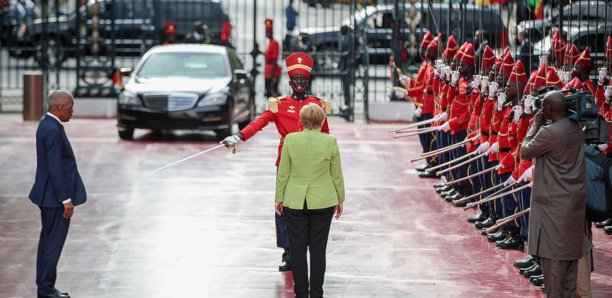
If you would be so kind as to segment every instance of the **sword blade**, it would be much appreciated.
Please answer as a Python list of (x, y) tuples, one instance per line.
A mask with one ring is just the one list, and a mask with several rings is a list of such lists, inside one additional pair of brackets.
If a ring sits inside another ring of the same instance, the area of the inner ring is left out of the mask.
[(221, 144), (216, 146), (205, 150), (187, 157), (162, 167), (150, 172), (150, 174), (155, 174), (155, 173), (185, 161), (198, 156), (209, 152), (214, 150), (226, 146), (223, 144)]

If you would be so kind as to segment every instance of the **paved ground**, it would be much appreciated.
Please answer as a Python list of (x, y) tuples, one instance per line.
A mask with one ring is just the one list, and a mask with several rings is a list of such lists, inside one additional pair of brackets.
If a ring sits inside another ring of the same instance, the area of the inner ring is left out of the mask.
[[(148, 174), (153, 169), (216, 145), (212, 135), (192, 134), (173, 135), (169, 134), (155, 135), (138, 132), (136, 142), (121, 142), (116, 135), (114, 120), (75, 119), (66, 125), (89, 196), (88, 203), (76, 209), (68, 239), (59, 267), (58, 288), (79, 297), (292, 297), (292, 274), (276, 272), (281, 251), (275, 248), (273, 214), (274, 163), (278, 138), (272, 126), (241, 146), (239, 155), (232, 155), (223, 148), (154, 175)], [(517, 273), (511, 262), (524, 256), (522, 252), (499, 250), (485, 240), (465, 219), (467, 213), (439, 199), (430, 186), (436, 181), (419, 179), (408, 161), (419, 153), (416, 139), (391, 140), (385, 131), (393, 126), (385, 124), (370, 125), (347, 123), (339, 119), (331, 119), (332, 131), (339, 139), (347, 188), (346, 215), (333, 223), (328, 250), (328, 266), (325, 288), (328, 297), (542, 297), (541, 292)], [(35, 132), (37, 123), (22, 123), (18, 115), (0, 114), (0, 280), (0, 297), (34, 297), (35, 255), (40, 223), (38, 209), (27, 200), (35, 170)], [(595, 272), (593, 276), (593, 297), (612, 297), (612, 237), (595, 230)]]

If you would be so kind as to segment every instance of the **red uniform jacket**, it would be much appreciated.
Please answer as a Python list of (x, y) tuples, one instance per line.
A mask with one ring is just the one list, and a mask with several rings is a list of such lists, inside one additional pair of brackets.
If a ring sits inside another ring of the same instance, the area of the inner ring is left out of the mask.
[(499, 154), (499, 161), (502, 166), (498, 170), (498, 174), (502, 174), (514, 171), (514, 168), (515, 159), (512, 155), (512, 143), (514, 142), (515, 136), (511, 134), (511, 124), (514, 122), (509, 117), (512, 111), (512, 107), (506, 107), (502, 111), (497, 113), (499, 114), (501, 113), (503, 117), (498, 134)]
[[(280, 134), (280, 142), (278, 148), (278, 153), (276, 162), (276, 166), (279, 165), (284, 139), (286, 135), (290, 133), (299, 132), (303, 130), (303, 126), (299, 118), (299, 113), (302, 107), (310, 103), (315, 103), (321, 106), (323, 105), (321, 100), (313, 96), (309, 96), (305, 99), (301, 101), (295, 100), (291, 96), (287, 96), (278, 102), (278, 112), (274, 113), (269, 110), (264, 111), (260, 116), (239, 132), (243, 135), (245, 141), (249, 139), (258, 132), (268, 125), (270, 121), (274, 121), (279, 134)], [(321, 131), (329, 134), (329, 130), (327, 118), (322, 125)]]
[(520, 150), (522, 143), (531, 124), (531, 121), (533, 117), (530, 113), (526, 115), (523, 115), (518, 124), (516, 137), (517, 141), (517, 149), (513, 153), (515, 160), (519, 163), (511, 176), (517, 181), (524, 172), (524, 171), (528, 169), (532, 164), (531, 160), (526, 160), (520, 159)]
[(491, 119), (496, 106), (496, 101), (490, 100), (488, 96), (484, 96), (482, 100), (484, 101), (483, 105), (483, 109), (479, 120), (479, 124), (481, 133), (481, 143), (488, 142), (490, 138)]
[(408, 95), (415, 98), (416, 104), (421, 107), (422, 115), (428, 114), (432, 114), (435, 108), (433, 88), (433, 81), (435, 76), (433, 67), (428, 64), (425, 73), (424, 84), (419, 85), (415, 87), (408, 89)]
[[(502, 121), (505, 116), (504, 110), (500, 111), (496, 111), (491, 119), (491, 123), (489, 133), (490, 133), (489, 140), (491, 147), (494, 143), (498, 142), (498, 132), (500, 131), (501, 127)], [(498, 153), (490, 153), (489, 156), (489, 161), (492, 162), (497, 160), (497, 162), (499, 157)], [(496, 107), (497, 103), (495, 103)]]
[[(450, 105), (449, 113), (448, 118), (449, 125), (451, 129), (451, 134), (456, 134), (456, 133), (467, 129), (470, 114), (468, 106), (469, 108), (470, 99), (467, 93), (470, 81), (463, 78), (461, 78), (458, 83), (456, 88), (451, 88), (451, 94), (455, 96)], [(449, 99), (451, 98), (449, 95)]]
[(266, 79), (273, 77), (280, 77), (281, 73), (281, 70), (277, 63), (279, 57), (280, 49), (279, 44), (274, 38), (270, 38), (268, 44), (268, 45), (264, 54), (265, 58), (265, 65), (264, 74)]

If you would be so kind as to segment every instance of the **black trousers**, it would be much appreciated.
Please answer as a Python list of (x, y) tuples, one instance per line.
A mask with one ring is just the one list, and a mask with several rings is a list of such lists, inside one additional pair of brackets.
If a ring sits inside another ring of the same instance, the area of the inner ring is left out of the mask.
[(326, 249), (331, 222), (333, 215), (334, 207), (314, 210), (300, 210), (285, 208), (283, 210), (287, 224), (291, 249), (292, 268), (294, 283), (294, 290), (296, 297), (308, 297), (309, 282), (308, 275), (307, 248), (310, 253), (310, 297), (314, 298), (323, 297), (323, 289), (324, 277), (326, 266)]
[(40, 208), (41, 212), (41, 218), (42, 226), (39, 241), (37, 257), (37, 268), (36, 281), (39, 294), (52, 294), (56, 292), (55, 284), (57, 275), (57, 266), (67, 235), (69, 228), (70, 220), (63, 217), (64, 207), (56, 208)]

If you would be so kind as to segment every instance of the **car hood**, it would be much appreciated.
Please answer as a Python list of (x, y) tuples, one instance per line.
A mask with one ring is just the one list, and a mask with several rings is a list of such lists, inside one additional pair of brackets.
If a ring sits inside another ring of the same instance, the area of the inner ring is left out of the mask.
[(136, 77), (130, 79), (125, 89), (138, 93), (167, 93), (180, 91), (181, 92), (192, 92), (200, 94), (205, 94), (211, 92), (216, 92), (223, 91), (227, 86), (231, 80), (231, 77), (217, 78), (195, 79), (183, 77), (146, 78), (140, 77)]

